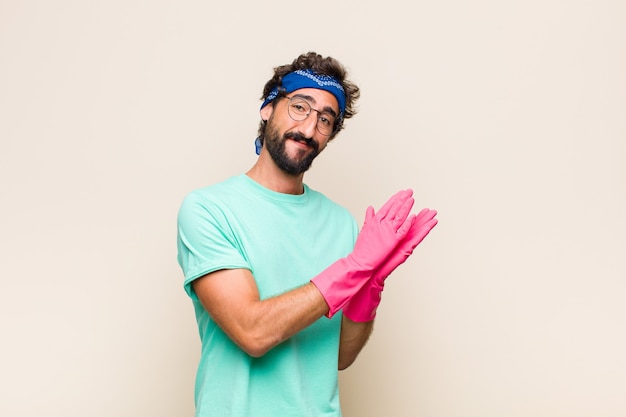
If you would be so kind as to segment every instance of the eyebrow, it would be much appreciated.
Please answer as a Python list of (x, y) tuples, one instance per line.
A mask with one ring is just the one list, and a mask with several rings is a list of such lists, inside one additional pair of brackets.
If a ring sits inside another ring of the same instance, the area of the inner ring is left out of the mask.
[[(312, 104), (316, 104), (316, 100), (312, 97), (304, 94), (293, 94), (295, 95), (291, 97), (296, 97), (301, 98), (306, 100), (312, 102)], [(336, 118), (337, 114), (332, 107), (329, 106), (325, 106), (325, 107), (320, 110), (322, 111), (331, 114), (332, 116)]]

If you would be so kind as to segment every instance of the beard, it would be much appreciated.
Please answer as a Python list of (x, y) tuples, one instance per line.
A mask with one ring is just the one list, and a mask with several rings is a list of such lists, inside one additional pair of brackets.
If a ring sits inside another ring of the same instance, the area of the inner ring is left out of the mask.
[[(315, 140), (308, 138), (297, 132), (285, 132), (282, 136), (277, 128), (268, 123), (265, 134), (264, 145), (277, 166), (286, 173), (294, 176), (303, 173), (309, 169), (313, 161), (319, 154), (319, 145)], [(304, 149), (297, 149), (297, 153), (294, 158), (289, 155), (286, 150), (286, 142), (291, 139), (306, 144), (309, 148), (308, 150)]]

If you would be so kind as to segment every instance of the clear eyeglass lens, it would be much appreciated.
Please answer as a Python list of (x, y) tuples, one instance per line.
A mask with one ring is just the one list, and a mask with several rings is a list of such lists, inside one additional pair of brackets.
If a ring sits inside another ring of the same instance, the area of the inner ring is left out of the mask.
[(334, 120), (335, 120), (333, 116), (327, 113), (318, 113), (317, 128), (320, 133), (327, 136), (331, 134), (333, 130), (334, 126)]
[(293, 98), (290, 99), (288, 108), (291, 118), (296, 121), (302, 121), (306, 119), (311, 112), (313, 110), (317, 113), (317, 128), (320, 133), (327, 136), (331, 134), (334, 128), (335, 118), (330, 114), (326, 112), (322, 112), (312, 109), (309, 103), (303, 99)]
[(291, 116), (294, 120), (299, 121), (305, 120), (310, 113), (311, 112), (311, 108), (308, 102), (300, 99), (291, 99), (289, 105), (289, 111)]

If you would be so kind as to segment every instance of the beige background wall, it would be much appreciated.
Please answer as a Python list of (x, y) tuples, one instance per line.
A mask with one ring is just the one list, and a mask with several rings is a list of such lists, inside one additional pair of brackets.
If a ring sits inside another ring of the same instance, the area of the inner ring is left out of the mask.
[(0, 416), (191, 416), (192, 390), (199, 345), (191, 306), (182, 289), (182, 277), (175, 260), (175, 216), (182, 197), (192, 189), (244, 171), (252, 164), (260, 93), (273, 68), (310, 49), (336, 57), (346, 64), (363, 91), (359, 114), (314, 165), (306, 182), (348, 207), (360, 221), (368, 204), (378, 205), (399, 188), (414, 187), (418, 206), (437, 208), (441, 222), (416, 253), (388, 282), (374, 335), (359, 360), (340, 377), (346, 417), (388, 416), (401, 417), (626, 416), (626, 3), (620, 0), (568, 1), (404, 1), (230, 2), (113, 0), (104, 2), (0, 0)]

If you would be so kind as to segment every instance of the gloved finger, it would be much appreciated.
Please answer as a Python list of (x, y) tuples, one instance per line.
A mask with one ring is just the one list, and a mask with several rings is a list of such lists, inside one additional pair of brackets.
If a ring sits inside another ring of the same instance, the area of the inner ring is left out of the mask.
[(390, 223), (394, 231), (397, 231), (398, 227), (404, 222), (409, 214), (414, 203), (414, 199), (411, 197), (403, 197), (395, 200), (389, 207), (385, 215), (381, 215), (380, 211), (377, 215), (377, 218), (381, 221), (385, 221)]
[(402, 190), (393, 195), (379, 210), (376, 215), (381, 219), (385, 218), (391, 213), (395, 213), (399, 206), (397, 205), (402, 205), (405, 200), (412, 197), (413, 192), (411, 188), (406, 190)]
[(437, 224), (438, 220), (433, 218), (426, 222), (422, 224), (418, 223), (417, 216), (414, 222), (410, 226), (410, 228), (406, 234), (406, 236), (402, 242), (400, 243), (400, 247), (408, 254), (412, 253), (415, 248), (428, 234), (433, 227)]
[(416, 247), (430, 232), (437, 224), (438, 220), (434, 218), (421, 225), (417, 225), (417, 223), (415, 223), (417, 231), (412, 237), (412, 244)]
[(427, 215), (431, 210), (428, 208), (423, 208), (417, 215), (418, 219), (420, 219)]
[(407, 194), (407, 190), (401, 190), (396, 193), (388, 199), (385, 203), (377, 212), (378, 218), (385, 218), (389, 213), (392, 209), (399, 201), (403, 201)]
[(400, 226), (397, 230), (396, 237), (400, 240), (404, 239), (413, 228), (416, 218), (417, 217), (413, 214), (409, 216), (406, 219)]
[(394, 215), (390, 219), (394, 231), (398, 231), (398, 230), (406, 220), (410, 213), (414, 203), (414, 199), (411, 197), (403, 202), (398, 208)]
[(368, 206), (366, 210), (364, 225), (368, 223), (375, 215), (375, 212), (373, 207), (372, 206)]
[(429, 221), (434, 218), (437, 214), (437, 210), (432, 210), (425, 208), (417, 215), (417, 218), (416, 223), (421, 224), (423, 224)]

